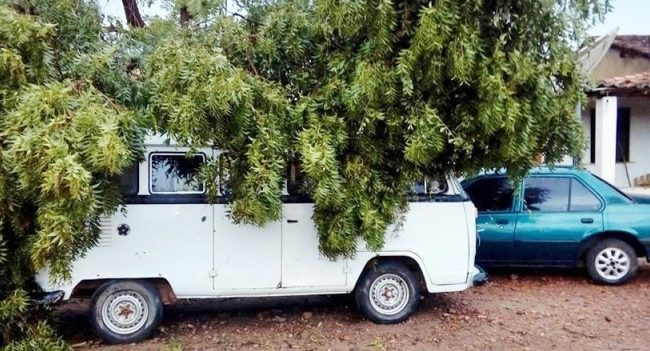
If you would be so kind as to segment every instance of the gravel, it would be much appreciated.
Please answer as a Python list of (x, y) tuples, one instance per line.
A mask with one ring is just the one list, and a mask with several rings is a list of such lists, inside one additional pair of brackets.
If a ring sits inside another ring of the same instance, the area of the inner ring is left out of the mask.
[(650, 266), (642, 265), (637, 278), (627, 285), (614, 287), (595, 285), (589, 281), (584, 270), (513, 270), (493, 271), (487, 284), (463, 292), (438, 294), (424, 297), (417, 313), (409, 320), (396, 325), (378, 325), (361, 318), (349, 296), (332, 296), (287, 298), (235, 299), (212, 301), (182, 301), (166, 309), (163, 322), (152, 339), (133, 345), (104, 345), (90, 330), (85, 317), (86, 303), (77, 301), (69, 303), (57, 309), (58, 325), (65, 338), (79, 350), (379, 350), (635, 350), (649, 350), (650, 338), (647, 328), (650, 324)]

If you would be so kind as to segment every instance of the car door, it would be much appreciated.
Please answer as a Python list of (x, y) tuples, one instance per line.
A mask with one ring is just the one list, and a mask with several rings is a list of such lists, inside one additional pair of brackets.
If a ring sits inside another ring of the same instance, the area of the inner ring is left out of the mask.
[(601, 231), (603, 227), (602, 210), (603, 205), (601, 199), (588, 187), (574, 176), (549, 176), (535, 176), (527, 178), (524, 183), (522, 210), (518, 215), (515, 236), (515, 246), (517, 254), (517, 261), (522, 264), (565, 265), (574, 265), (581, 240), (586, 236)]
[(480, 244), (477, 249), (476, 262), (480, 264), (501, 264), (511, 262), (514, 258), (514, 236), (516, 221), (514, 189), (510, 181), (504, 176), (488, 176), (475, 180), (464, 188), (474, 203), (478, 211), (477, 226)]

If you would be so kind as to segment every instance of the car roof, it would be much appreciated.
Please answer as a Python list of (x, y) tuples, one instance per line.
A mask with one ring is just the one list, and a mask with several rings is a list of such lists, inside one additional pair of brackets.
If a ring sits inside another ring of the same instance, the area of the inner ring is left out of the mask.
[[(578, 167), (574, 166), (560, 165), (553, 166), (545, 165), (533, 167), (529, 170), (528, 175), (547, 174), (575, 174), (577, 175), (591, 172), (583, 168)], [(468, 179), (476, 178), (486, 176), (499, 176), (497, 175), (506, 176), (506, 169), (498, 169), (500, 170), (482, 171), (474, 177), (469, 177)]]

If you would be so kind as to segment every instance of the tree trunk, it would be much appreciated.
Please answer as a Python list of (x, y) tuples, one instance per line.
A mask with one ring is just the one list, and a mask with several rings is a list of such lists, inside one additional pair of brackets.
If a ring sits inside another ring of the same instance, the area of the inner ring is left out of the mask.
[(188, 10), (187, 6), (183, 6), (180, 10), (180, 23), (182, 26), (186, 26), (191, 19), (192, 17), (189, 11)]
[(128, 26), (137, 27), (141, 28), (145, 26), (144, 22), (139, 11), (137, 0), (122, 0), (123, 5)]

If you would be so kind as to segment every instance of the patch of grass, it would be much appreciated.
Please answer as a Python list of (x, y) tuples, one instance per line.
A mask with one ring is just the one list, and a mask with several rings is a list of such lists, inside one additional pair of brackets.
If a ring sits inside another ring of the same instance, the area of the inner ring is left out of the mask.
[(165, 351), (182, 351), (184, 350), (183, 346), (181, 342), (177, 340), (171, 340), (166, 346)]
[(386, 348), (386, 347), (383, 341), (379, 338), (375, 338), (373, 341), (368, 344), (368, 346), (374, 350), (385, 350)]

